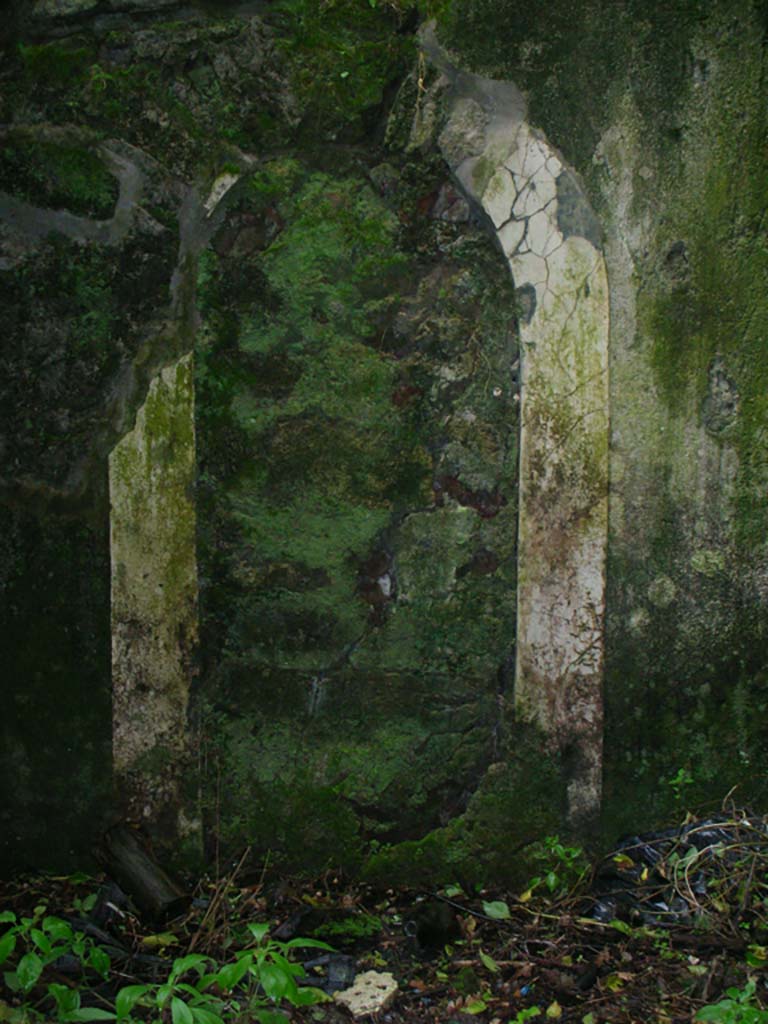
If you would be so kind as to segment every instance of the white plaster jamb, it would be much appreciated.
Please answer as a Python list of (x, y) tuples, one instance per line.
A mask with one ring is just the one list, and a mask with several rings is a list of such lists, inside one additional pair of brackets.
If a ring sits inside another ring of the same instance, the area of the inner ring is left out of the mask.
[(137, 413), (134, 429), (117, 444), (109, 458), (113, 707), (113, 757), (119, 805), (128, 816), (151, 824), (155, 833), (169, 841), (185, 839), (193, 844), (199, 827), (194, 809), (184, 805), (180, 781), (188, 755), (187, 712), (198, 632), (194, 483), (195, 475), (194, 390), (192, 354), (188, 354), (156, 374), (143, 405)]
[[(574, 825), (590, 826), (599, 814), (602, 784), (604, 624), (607, 533), (609, 406), (608, 381), (609, 298), (605, 263), (596, 220), (575, 176), (542, 135), (527, 123), (524, 98), (512, 83), (483, 79), (453, 66), (429, 27), (422, 35), (422, 46), (448, 82), (448, 119), (440, 139), (441, 148), (464, 192), (489, 216), (526, 311), (519, 326), (522, 352), (518, 565), (518, 606), (515, 702), (517, 712), (538, 724), (564, 759), (568, 791), (568, 817)], [(461, 149), (461, 132), (470, 106), (477, 109), (473, 124), (484, 128), (481, 147), (474, 132), (471, 149)]]

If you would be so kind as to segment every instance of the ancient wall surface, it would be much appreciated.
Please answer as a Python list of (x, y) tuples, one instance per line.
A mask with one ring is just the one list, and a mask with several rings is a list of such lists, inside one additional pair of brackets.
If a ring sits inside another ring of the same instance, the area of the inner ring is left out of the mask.
[[(233, 850), (248, 841), (299, 867), (338, 860), (382, 879), (395, 869), (426, 879), (526, 874), (508, 848), (593, 820), (600, 800), (607, 835), (661, 819), (673, 809), (681, 777), (691, 799), (718, 798), (733, 783), (760, 797), (766, 703), (767, 287), (765, 5), (734, 0), (515, 5), (499, 0), (439, 3), (435, 35), (418, 38), (415, 5), (356, 2), (188, 7), (173, 0), (40, 0), (15, 4), (0, 86), (0, 288), (5, 319), (0, 436), (2, 658), (12, 668), (1, 752), (7, 863), (79, 857), (110, 812), (112, 758), (139, 817), (174, 819), (198, 801), (207, 836)], [(71, 824), (51, 846), (38, 822), (64, 801)], [(185, 775), (167, 803), (157, 788), (170, 758)], [(112, 628), (109, 623), (109, 462), (112, 500)], [(196, 607), (200, 614), (200, 673), (192, 684)]]
[(115, 786), (124, 815), (185, 839), (198, 830), (194, 784), (184, 791), (184, 776), (191, 774), (188, 729), (189, 698), (196, 667), (198, 631), (195, 484), (194, 385), (191, 355), (185, 356), (156, 375), (131, 431), (120, 440), (109, 456), (112, 675), (112, 743)]
[[(766, 179), (765, 130), (765, 10), (760, 4), (706, 3), (635, 4), (585, 5), (552, 4), (535, 16), (489, 0), (470, 4), (442, 36), (478, 72), (513, 79), (529, 98), (529, 117), (580, 174), (604, 235), (610, 299), (611, 480), (607, 607), (605, 819), (618, 829), (632, 828), (638, 812), (662, 815), (672, 809), (675, 794), (667, 782), (681, 769), (689, 774), (688, 799), (714, 797), (740, 780), (751, 792), (762, 792), (758, 766), (764, 750), (766, 636), (765, 437), (766, 252), (764, 234)], [(494, 43), (498, 37), (514, 40), (505, 54)]]

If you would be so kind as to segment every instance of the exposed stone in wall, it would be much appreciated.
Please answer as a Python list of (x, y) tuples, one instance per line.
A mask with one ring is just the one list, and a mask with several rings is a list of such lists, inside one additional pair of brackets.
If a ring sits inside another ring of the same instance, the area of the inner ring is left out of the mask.
[(544, 137), (526, 124), (524, 100), (513, 84), (480, 78), (452, 67), (429, 30), (423, 36), (425, 47), (448, 81), (448, 121), (440, 136), (441, 147), (459, 182), (489, 218), (521, 296), (522, 365), (516, 705), (521, 714), (537, 721), (566, 760), (570, 822), (583, 825), (595, 819), (600, 807), (602, 756), (602, 699), (604, 594), (607, 535), (608, 443), (608, 288), (596, 219), (574, 175)]
[(145, 402), (137, 414), (135, 428), (117, 444), (109, 459), (111, 512), (113, 733), (114, 772), (120, 801), (129, 816), (148, 823), (165, 838), (188, 837), (198, 828), (194, 803), (181, 790), (183, 769), (189, 755), (188, 705), (195, 664), (198, 633), (194, 487), (196, 465), (195, 454), (192, 355), (188, 355), (161, 371), (153, 380)]

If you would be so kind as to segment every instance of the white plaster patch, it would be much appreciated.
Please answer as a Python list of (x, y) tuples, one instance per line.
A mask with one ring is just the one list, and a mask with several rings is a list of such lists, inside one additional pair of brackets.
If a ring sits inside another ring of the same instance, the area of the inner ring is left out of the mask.
[(546, 162), (546, 169), (553, 179), (556, 179), (562, 171), (562, 164), (556, 156), (550, 156)]
[(527, 238), (530, 249), (535, 254), (544, 257), (549, 243), (552, 232), (550, 221), (546, 211), (541, 210), (529, 219), (528, 224)]
[(512, 266), (513, 276), (518, 286), (523, 283), (531, 284), (537, 288), (547, 283), (548, 275), (548, 267), (545, 259), (533, 252), (523, 252), (512, 258)]
[(213, 184), (210, 194), (203, 204), (207, 218), (211, 216), (222, 199), (237, 182), (240, 178), (240, 174), (234, 174), (229, 172), (225, 172), (217, 177)]
[(531, 178), (544, 167), (551, 152), (546, 144), (540, 139), (531, 136), (525, 149), (521, 170), (524, 176)]
[(381, 576), (377, 579), (377, 584), (384, 597), (390, 597), (392, 593), (392, 581), (391, 577), (388, 573)]
[(526, 222), (523, 220), (510, 220), (504, 226), (500, 228), (497, 234), (503, 250), (508, 259), (517, 251), (524, 236), (526, 231)]
[(497, 228), (510, 219), (516, 194), (511, 175), (503, 168), (499, 168), (490, 179), (483, 194), (482, 200), (483, 206)]

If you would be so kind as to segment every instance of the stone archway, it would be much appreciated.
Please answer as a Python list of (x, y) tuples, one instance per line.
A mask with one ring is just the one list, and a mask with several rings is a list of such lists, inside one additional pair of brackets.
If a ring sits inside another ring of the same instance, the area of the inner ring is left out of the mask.
[(569, 821), (583, 827), (596, 819), (601, 798), (603, 710), (604, 608), (608, 489), (608, 355), (609, 309), (607, 278), (598, 222), (574, 174), (541, 133), (527, 124), (525, 99), (513, 83), (487, 80), (454, 67), (429, 28), (422, 34), (422, 46), (443, 76), (437, 86), (447, 91), (447, 121), (440, 138), (441, 149), (463, 191), (487, 217), (509, 265), (519, 298), (522, 360), (516, 679), (515, 706), (519, 715), (540, 725), (565, 761)]

